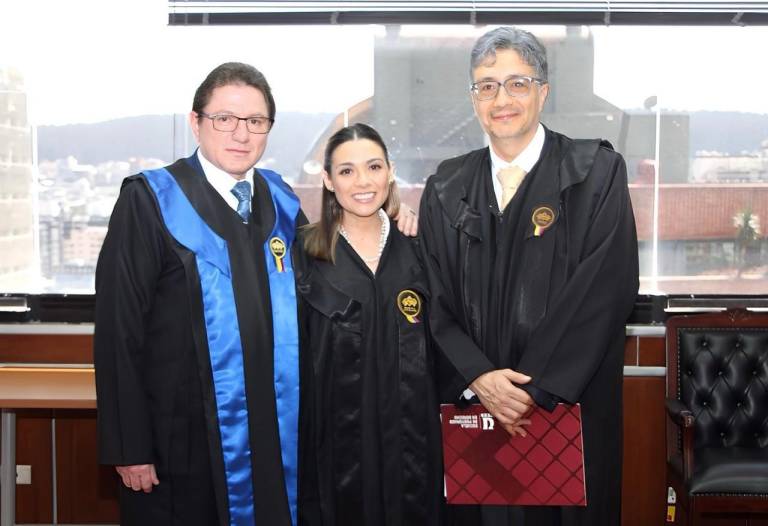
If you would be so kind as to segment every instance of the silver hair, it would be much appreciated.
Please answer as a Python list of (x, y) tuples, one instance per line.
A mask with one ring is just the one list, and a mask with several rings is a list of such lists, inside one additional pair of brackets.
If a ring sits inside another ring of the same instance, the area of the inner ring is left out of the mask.
[(489, 58), (495, 58), (497, 50), (501, 49), (505, 50), (509, 49), (517, 52), (524, 61), (534, 69), (536, 77), (544, 81), (548, 81), (548, 68), (545, 48), (537, 38), (530, 32), (512, 27), (500, 27), (487, 32), (478, 38), (471, 52), (470, 72), (470, 80), (472, 80), (474, 70)]

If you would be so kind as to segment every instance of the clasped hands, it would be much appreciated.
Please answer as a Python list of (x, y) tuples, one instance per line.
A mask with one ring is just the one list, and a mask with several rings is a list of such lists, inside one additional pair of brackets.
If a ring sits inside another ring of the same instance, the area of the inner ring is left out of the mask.
[(470, 388), (478, 397), (482, 405), (489, 411), (508, 433), (514, 436), (519, 435), (524, 437), (528, 434), (523, 427), (530, 424), (530, 420), (525, 418), (531, 411), (535, 402), (527, 392), (514, 384), (526, 384), (531, 381), (531, 377), (510, 369), (500, 369), (487, 372), (479, 376), (470, 384)]

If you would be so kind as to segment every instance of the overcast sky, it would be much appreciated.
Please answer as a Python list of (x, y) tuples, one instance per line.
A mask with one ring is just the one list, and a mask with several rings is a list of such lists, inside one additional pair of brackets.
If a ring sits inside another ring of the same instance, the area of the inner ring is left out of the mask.
[[(168, 27), (165, 0), (36, 0), (4, 0), (0, 20), (0, 66), (14, 66), (24, 74), (31, 122), (38, 125), (96, 121), (139, 114), (187, 113), (193, 93), (205, 73), (223, 61), (236, 60), (253, 63), (267, 75), (281, 110), (337, 113), (373, 94), (373, 39), (384, 30), (379, 26), (297, 26), (275, 27), (252, 26)], [(595, 93), (621, 108), (638, 108), (649, 94), (659, 94), (663, 107), (678, 110), (720, 110), (768, 113), (764, 51), (768, 48), (768, 28), (592, 27), (595, 43)], [(486, 28), (450, 27), (450, 34), (479, 35)], [(445, 27), (408, 28), (408, 33), (445, 33)], [(556, 32), (562, 28), (529, 28), (538, 34)]]

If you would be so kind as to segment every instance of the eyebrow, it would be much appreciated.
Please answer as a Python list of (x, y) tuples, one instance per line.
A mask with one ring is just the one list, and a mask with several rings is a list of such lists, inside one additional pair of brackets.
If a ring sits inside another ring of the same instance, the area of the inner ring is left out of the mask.
[[(217, 111), (209, 113), (209, 115), (227, 115), (236, 117), (240, 117), (236, 113), (226, 110)], [(259, 113), (241, 117), (247, 119), (252, 118), (267, 118), (269, 117)]]
[(529, 75), (521, 73), (513, 73), (503, 77), (501, 80), (493, 77), (484, 77), (475, 81), (475, 83), (483, 82), (488, 81), (495, 81), (500, 82), (508, 80), (511, 78), (528, 77), (535, 78), (534, 74)]
[[(378, 161), (381, 162), (385, 162), (383, 158), (372, 158), (364, 162), (367, 164)], [(342, 162), (337, 165), (338, 167), (345, 166), (354, 166), (354, 162)]]

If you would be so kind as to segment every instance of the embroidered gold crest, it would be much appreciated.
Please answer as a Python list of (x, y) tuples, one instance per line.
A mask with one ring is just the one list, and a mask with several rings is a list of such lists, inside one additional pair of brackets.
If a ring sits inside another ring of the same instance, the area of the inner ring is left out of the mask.
[(421, 321), (417, 318), (421, 312), (421, 298), (416, 292), (407, 289), (399, 292), (397, 299), (397, 305), (402, 314), (405, 316), (409, 323), (418, 323)]
[(534, 226), (534, 236), (539, 236), (548, 228), (552, 225), (555, 219), (555, 213), (549, 206), (539, 206), (534, 211), (531, 219)]

